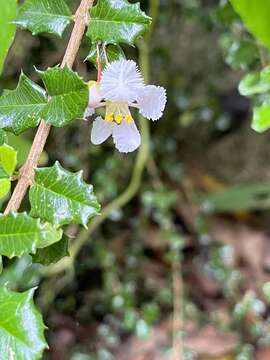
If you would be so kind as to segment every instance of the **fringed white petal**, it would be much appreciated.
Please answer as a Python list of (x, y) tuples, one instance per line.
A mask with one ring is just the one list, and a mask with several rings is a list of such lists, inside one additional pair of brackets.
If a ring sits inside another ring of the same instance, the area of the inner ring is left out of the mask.
[(93, 123), (93, 125), (91, 133), (91, 142), (96, 145), (98, 145), (102, 143), (108, 139), (112, 134), (113, 128), (113, 124), (102, 119), (104, 118), (101, 117), (97, 117)]
[(145, 117), (150, 120), (156, 121), (162, 117), (165, 107), (167, 99), (166, 91), (163, 87), (151, 85), (148, 85), (142, 90), (140, 95), (137, 100), (138, 105), (140, 113)]
[(101, 91), (103, 96), (106, 100), (115, 101), (122, 101), (131, 102), (135, 101), (140, 93), (144, 86), (144, 82), (141, 74), (135, 62), (131, 60), (118, 60), (109, 64), (103, 72), (101, 79)]
[(113, 125), (113, 140), (117, 149), (121, 152), (123, 153), (127, 153), (131, 152), (135, 150), (140, 146), (141, 142), (141, 137), (139, 132), (134, 121), (131, 122), (133, 123), (128, 123), (124, 121), (119, 125), (118, 126), (115, 122)]

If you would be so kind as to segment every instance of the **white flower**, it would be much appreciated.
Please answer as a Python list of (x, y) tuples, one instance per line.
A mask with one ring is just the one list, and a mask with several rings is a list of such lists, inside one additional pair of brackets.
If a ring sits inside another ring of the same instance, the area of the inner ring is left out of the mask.
[(130, 111), (130, 107), (138, 108), (140, 113), (149, 120), (155, 121), (162, 117), (166, 102), (166, 91), (163, 87), (150, 85), (146, 86), (135, 62), (131, 60), (118, 60), (109, 64), (103, 72), (100, 84), (96, 83), (90, 87), (89, 94), (90, 99), (88, 107), (85, 113), (85, 118), (93, 113), (95, 108), (105, 106), (105, 119), (99, 117), (94, 121), (91, 136), (92, 143), (97, 145), (102, 143), (111, 136), (117, 149), (121, 152), (127, 153), (135, 150), (140, 146), (141, 138)]

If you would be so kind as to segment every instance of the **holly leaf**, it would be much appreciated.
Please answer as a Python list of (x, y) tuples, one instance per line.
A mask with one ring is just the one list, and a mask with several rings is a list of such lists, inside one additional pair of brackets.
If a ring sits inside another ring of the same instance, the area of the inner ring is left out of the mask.
[(0, 0), (1, 17), (1, 21), (0, 44), (0, 74), (1, 74), (6, 56), (14, 38), (16, 30), (16, 26), (12, 22), (15, 20), (17, 8), (17, 0)]
[(11, 183), (9, 179), (5, 178), (0, 179), (0, 199), (5, 197), (9, 192), (11, 187)]
[(44, 350), (47, 346), (44, 335), (45, 327), (41, 315), (35, 307), (33, 300), (34, 290), (36, 289), (31, 289), (25, 292), (21, 293), (10, 291), (5, 286), (0, 288), (0, 348), (1, 358), (4, 360), (9, 360), (13, 359), (20, 360), (33, 360), (40, 359)]
[(1, 128), (0, 131), (0, 145), (4, 145), (2, 144), (7, 143), (7, 139), (8, 139), (6, 134), (5, 131), (4, 132)]
[[(106, 47), (106, 49), (107, 57), (109, 62), (115, 61), (117, 60), (126, 59), (125, 55), (122, 49), (119, 45), (110, 45)], [(92, 45), (92, 47), (86, 59), (87, 60), (97, 67), (97, 50), (96, 45)], [(106, 65), (106, 61), (104, 53), (104, 49), (102, 48), (100, 52), (100, 55), (103, 69)]]
[(261, 106), (255, 107), (253, 111), (252, 128), (256, 131), (260, 133), (261, 133), (265, 131), (270, 128), (270, 105), (266, 103)]
[(36, 127), (40, 120), (40, 113), (47, 102), (46, 94), (43, 89), (28, 78), (23, 74), (21, 74), (17, 88), (14, 90), (4, 90), (3, 94), (0, 98), (0, 128), (10, 131), (17, 135), (29, 128)]
[[(73, 224), (81, 224), (86, 226), (90, 218), (98, 214), (100, 207), (94, 194), (92, 185), (89, 185), (84, 182), (82, 178), (82, 172), (72, 173), (66, 170), (57, 162), (52, 167), (36, 169), (35, 176), (35, 182), (30, 191), (31, 215), (39, 217), (55, 225)], [(46, 206), (41, 206), (41, 204), (46, 204)]]
[(0, 179), (5, 178), (7, 178), (8, 180), (9, 176), (8, 175), (4, 170), (0, 162)]
[(84, 113), (88, 103), (89, 92), (87, 84), (79, 77), (77, 73), (73, 72), (67, 65), (65, 68), (56, 67), (47, 69), (46, 71), (38, 71), (44, 83), (50, 98), (47, 104), (42, 111), (42, 116), (45, 120), (47, 122), (57, 127), (61, 127), (64, 126), (76, 118), (83, 118)]
[(270, 25), (270, 19), (268, 15), (270, 11), (270, 4), (269, 0), (260, 0), (258, 7), (258, 0), (230, 0), (236, 12), (240, 15), (247, 27), (253, 34), (256, 37), (266, 46), (270, 49), (270, 35), (269, 31)]
[(24, 28), (29, 30), (35, 35), (39, 33), (44, 32), (55, 34), (61, 37), (65, 29), (72, 20), (71, 12), (64, 0), (26, 0), (22, 6), (20, 7), (18, 15), (15, 22), (17, 24)]
[(57, 263), (59, 261), (64, 257), (69, 256), (68, 245), (69, 247), (69, 239), (65, 234), (62, 239), (56, 243), (47, 247), (42, 249), (38, 249), (35, 255), (32, 256), (33, 261), (34, 263), (38, 263), (46, 266)]
[(49, 223), (42, 224), (39, 219), (35, 219), (24, 213), (11, 213), (7, 215), (0, 214), (0, 255), (4, 255), (10, 258), (17, 256), (21, 256), (24, 254), (28, 254), (35, 253), (37, 248), (43, 248), (52, 244), (60, 240), (62, 236), (62, 230), (58, 230)]
[(9, 192), (11, 187), (11, 183), (10, 178), (12, 175), (16, 167), (17, 163), (17, 152), (11, 147), (5, 144), (4, 144), (0, 146), (0, 199), (6, 196)]
[(0, 162), (3, 169), (7, 174), (7, 175), (11, 176), (13, 173), (16, 167), (17, 163), (17, 151), (8, 145), (5, 144), (0, 146)]
[(244, 96), (251, 96), (255, 94), (259, 94), (267, 92), (270, 90), (270, 67), (266, 67), (263, 71), (259, 72), (255, 72), (247, 74), (241, 81), (239, 85), (239, 92)]
[(126, 43), (132, 45), (138, 37), (140, 37), (149, 27), (151, 23), (151, 18), (146, 15), (140, 8), (140, 3), (131, 4), (126, 0), (99, 0), (96, 6), (93, 7), (91, 11), (91, 21), (87, 33), (92, 42), (102, 41), (106, 44)]

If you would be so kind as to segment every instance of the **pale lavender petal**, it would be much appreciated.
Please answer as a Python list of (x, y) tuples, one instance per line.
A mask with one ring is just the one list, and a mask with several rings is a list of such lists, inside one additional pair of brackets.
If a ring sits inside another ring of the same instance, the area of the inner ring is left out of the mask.
[(101, 92), (100, 84), (94, 81), (91, 81), (89, 87), (89, 100), (88, 105), (85, 111), (84, 115), (84, 119), (86, 119), (95, 113), (95, 109), (100, 103), (102, 99)]
[(162, 87), (158, 86), (148, 85), (142, 90), (140, 95), (137, 100), (137, 101), (139, 108), (140, 113), (145, 117), (150, 120), (156, 121), (162, 117), (165, 107), (167, 99), (166, 94), (166, 90)]
[(93, 125), (91, 133), (91, 142), (96, 145), (98, 145), (102, 143), (109, 138), (112, 134), (112, 132), (113, 128), (112, 123), (106, 121), (101, 118), (103, 117), (99, 117), (94, 120)]
[(113, 134), (112, 132), (114, 142), (116, 147), (120, 152), (127, 153), (131, 152), (135, 150), (140, 146), (141, 142), (141, 137), (139, 132), (134, 121), (133, 120), (130, 124), (125, 121), (124, 121), (119, 125), (118, 126), (115, 122), (113, 125)]
[(101, 91), (101, 87), (99, 83), (93, 81), (89, 88), (89, 103), (88, 105), (93, 108), (94, 108), (101, 102), (102, 98)]
[(85, 111), (84, 114), (84, 120), (88, 120), (87, 118), (94, 114), (95, 113), (95, 109), (89, 106), (88, 106)]
[(135, 62), (131, 60), (118, 60), (109, 64), (103, 72), (101, 79), (101, 89), (102, 95), (106, 100), (113, 101), (121, 101), (132, 102), (136, 100), (140, 92), (144, 86), (144, 82), (141, 74)]

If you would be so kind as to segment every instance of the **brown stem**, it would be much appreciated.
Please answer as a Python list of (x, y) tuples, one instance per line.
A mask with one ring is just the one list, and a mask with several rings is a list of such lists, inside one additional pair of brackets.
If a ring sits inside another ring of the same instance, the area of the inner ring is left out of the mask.
[[(34, 175), (34, 169), (38, 166), (38, 161), (46, 143), (50, 130), (51, 126), (42, 120), (36, 134), (30, 151), (27, 159), (20, 171), (20, 177), (9, 202), (5, 210), (5, 215), (11, 211), (17, 211), (19, 208), (29, 186), (30, 185)], [(89, 21), (89, 10), (91, 9), (94, 0), (82, 0), (77, 10), (74, 18), (75, 22), (71, 36), (61, 64), (62, 69), (66, 65), (72, 67), (79, 49), (84, 33), (86, 27)]]

